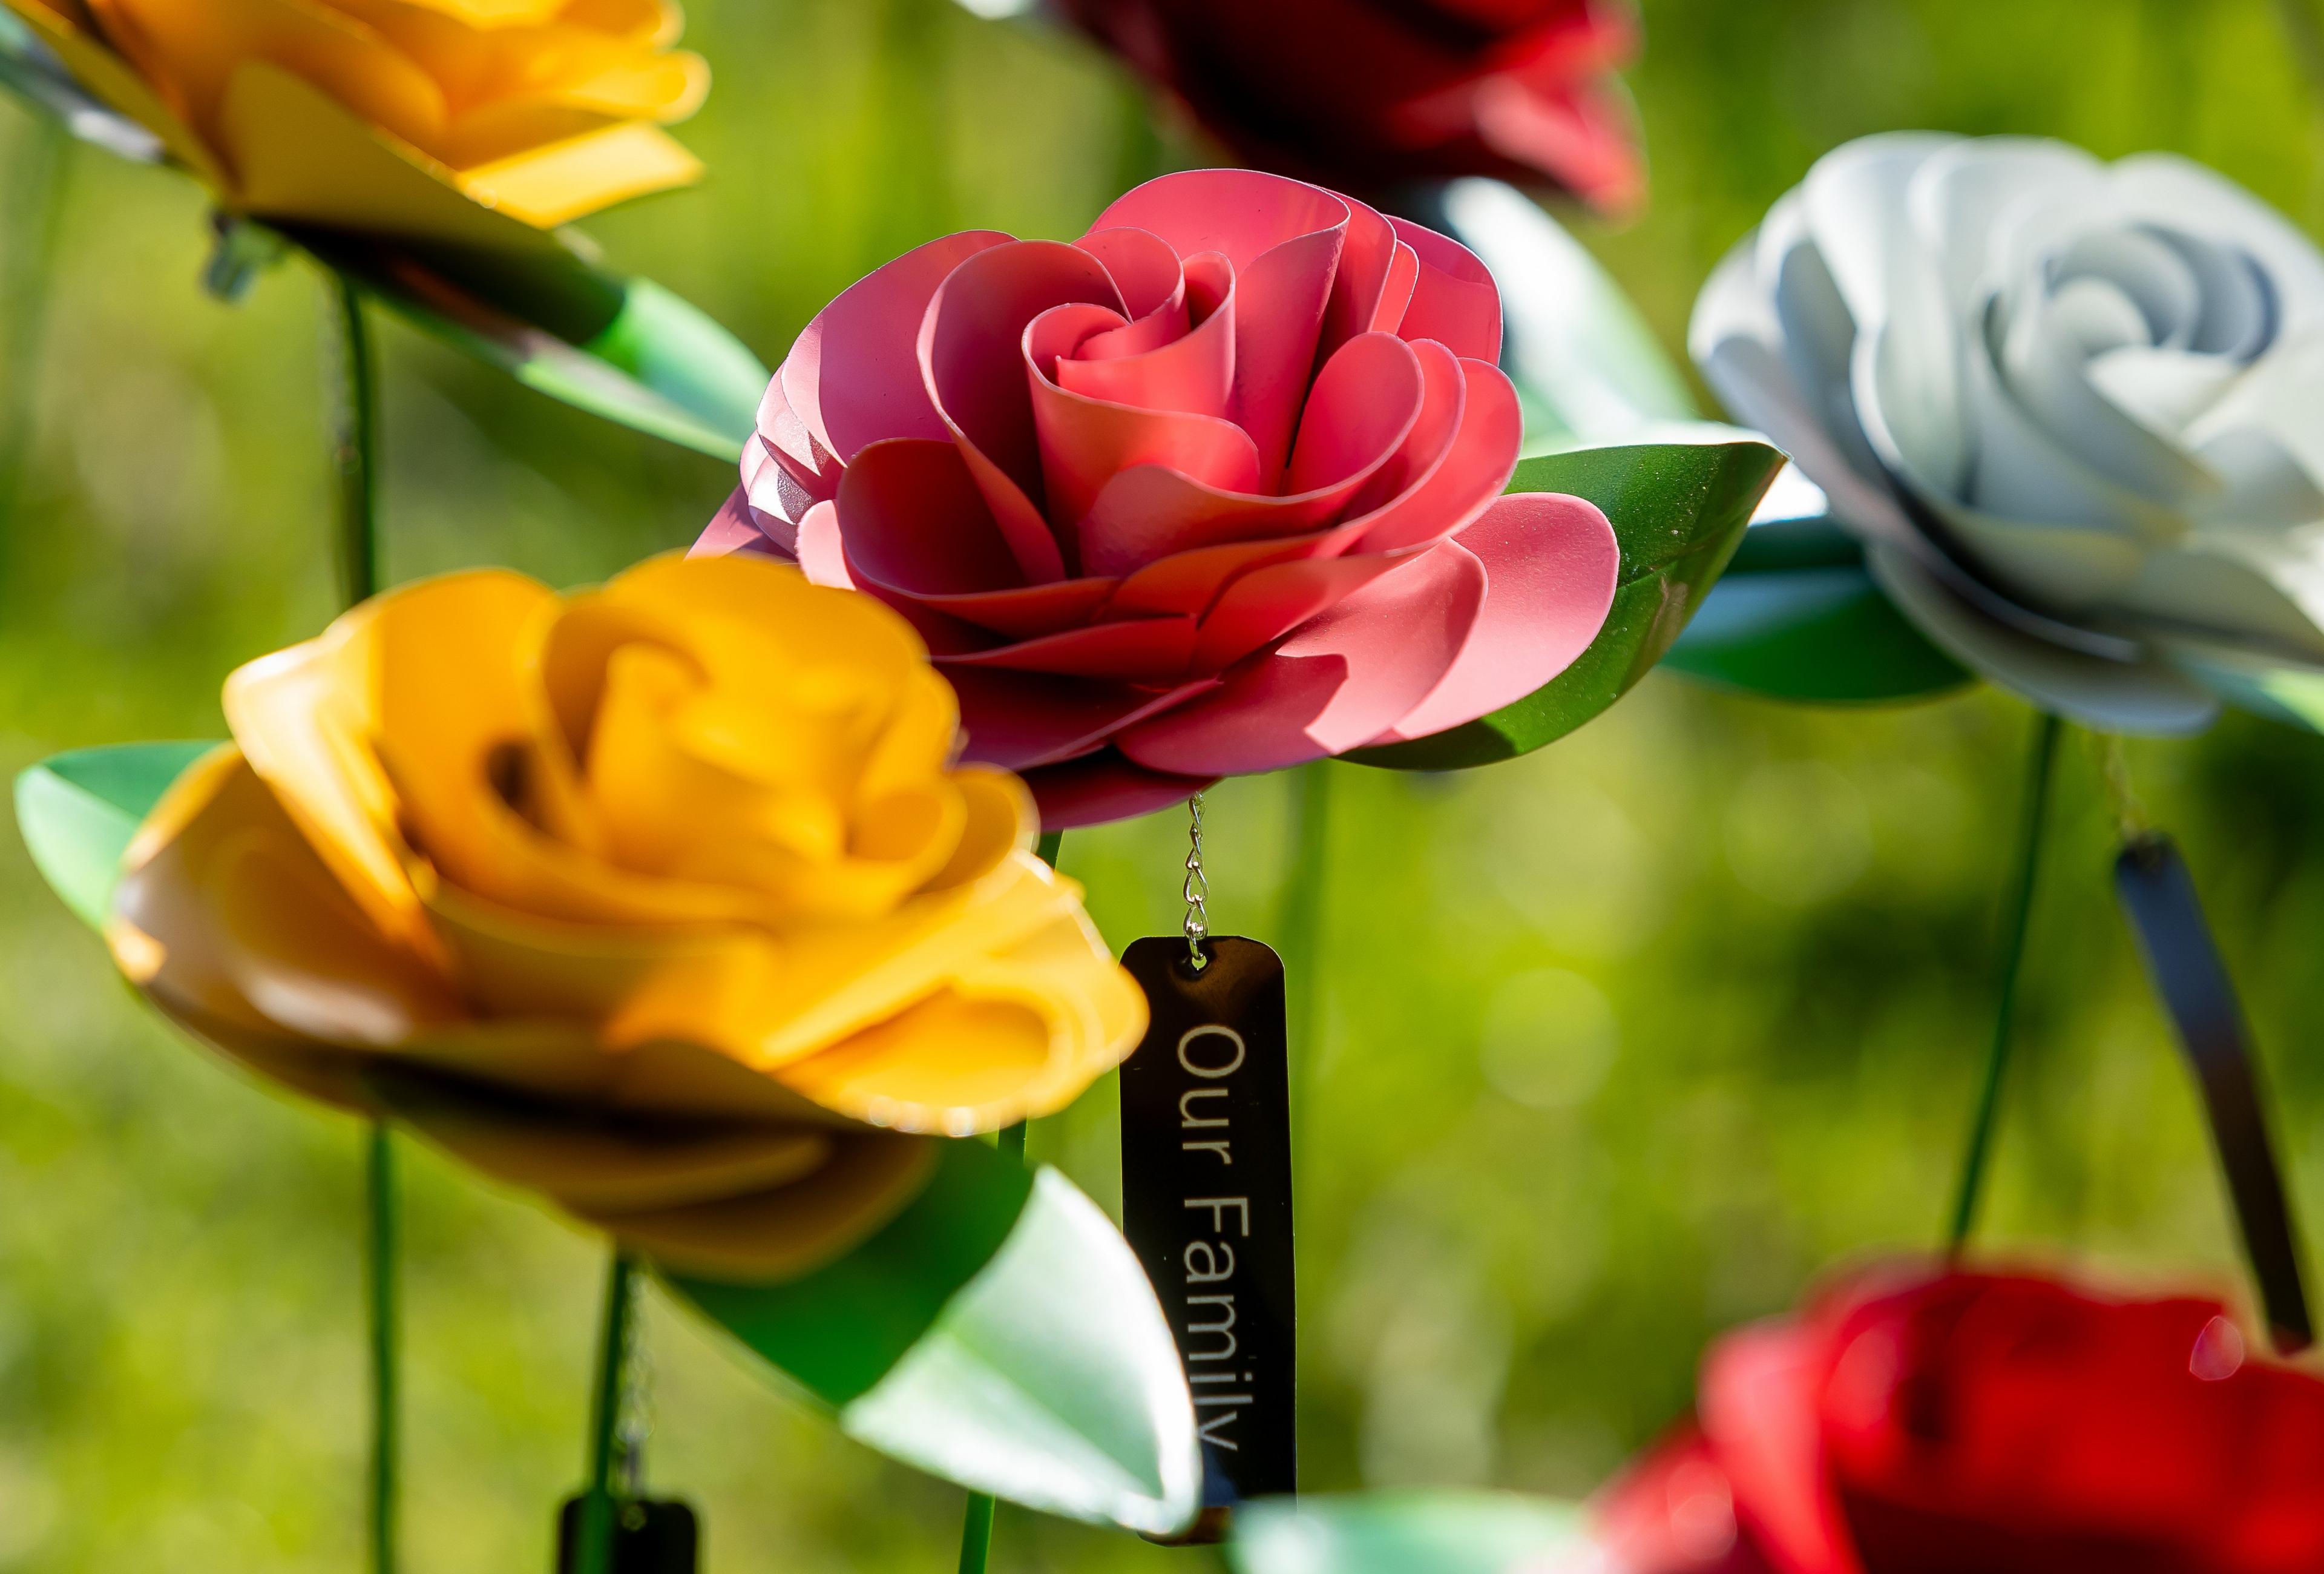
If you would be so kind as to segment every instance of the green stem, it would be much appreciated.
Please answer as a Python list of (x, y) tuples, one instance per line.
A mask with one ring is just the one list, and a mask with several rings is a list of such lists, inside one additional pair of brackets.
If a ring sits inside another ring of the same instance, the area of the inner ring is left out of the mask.
[(616, 1434), (624, 1400), (635, 1272), (632, 1258), (616, 1248), (611, 1258), (606, 1282), (595, 1382), (593, 1394), (587, 1460), (588, 1484), (583, 1504), (574, 1574), (613, 1574), (617, 1502), (613, 1480)]
[(1317, 761), (1301, 768), (1293, 776), (1291, 862), (1286, 875), (1278, 931), (1286, 980), (1286, 1032), (1291, 1065), (1290, 1085), (1293, 1106), (1293, 1152), (1296, 1163), (1305, 1151), (1305, 1118), (1314, 1080), (1322, 926), (1327, 884), (1331, 775), (1329, 761)]
[[(983, 1574), (989, 1563), (995, 1508), (994, 1499), (988, 1495), (972, 1492), (966, 1504), (959, 1562), (960, 1574)], [(1023, 1162), (1028, 1129), (1023, 1121), (1002, 1129), (996, 1137), (999, 1151)], [(1038, 856), (1054, 869), (1061, 850), (1063, 831), (1045, 831), (1038, 839)]]
[(346, 275), (334, 273), (334, 382), (337, 393), (331, 437), (337, 518), (337, 556), (343, 606), (352, 606), (376, 593), (380, 581), (377, 518), (377, 407), (375, 359), (360, 291)]
[(1948, 1242), (1949, 1255), (1960, 1257), (1974, 1224), (1991, 1149), (2001, 1090), (2011, 1047), (2015, 1004), (2044, 834), (2055, 755), (2063, 724), (2056, 716), (2044, 712), (2038, 719), (2028, 760), (2016, 863), (2009, 895), (1998, 980), (1996, 1023), (1969, 1144), (1964, 1156)]
[(374, 1404), (369, 1514), (372, 1567), (376, 1574), (391, 1574), (397, 1567), (400, 1385), (398, 1370), (399, 1301), (397, 1239), (399, 1231), (394, 1150), (388, 1127), (373, 1122), (366, 1133), (366, 1282)]
[[(377, 411), (374, 362), (361, 297), (352, 282), (334, 273), (330, 347), (333, 399), (331, 444), (337, 507), (337, 550), (343, 608), (366, 599), (377, 588), (376, 483)], [(385, 1124), (374, 1122), (369, 1131), (366, 1171), (367, 1263), (373, 1399), (372, 1477), (369, 1510), (374, 1574), (393, 1574), (397, 1565), (399, 1396), (397, 1201), (392, 1134)]]
[(5, 262), (5, 339), (0, 339), (10, 369), (0, 402), (0, 521), (13, 520), (30, 440), (40, 347), (48, 305), (71, 140), (61, 122), (42, 114), (23, 133), (23, 144), (9, 171), (9, 190), (22, 218), (10, 234), (11, 245)]
[(984, 1574), (988, 1567), (995, 1505), (993, 1498), (984, 1494), (971, 1494), (967, 1504), (958, 1569), (960, 1574)]

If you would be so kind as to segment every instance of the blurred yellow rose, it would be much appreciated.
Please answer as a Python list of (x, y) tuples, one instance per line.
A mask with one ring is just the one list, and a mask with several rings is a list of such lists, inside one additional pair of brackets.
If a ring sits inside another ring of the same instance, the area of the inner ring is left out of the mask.
[(681, 25), (673, 0), (0, 0), (41, 34), (88, 91), (153, 132), (171, 156), (209, 185), (227, 208), (257, 218), (456, 244), (496, 246), (510, 238), (503, 215), (539, 228), (556, 226), (632, 197), (694, 181), (700, 164), (659, 126), (691, 115), (707, 89), (707, 69), (697, 56), (670, 50)]
[(164, 1012), (251, 1069), (314, 1097), (394, 1117), (493, 1176), (537, 1190), (650, 1256), (694, 1271), (761, 1280), (804, 1271), (863, 1237), (914, 1196), (935, 1155), (922, 1134), (968, 1134), (1057, 1109), (1127, 1054), (1144, 1028), (1144, 1002), (1083, 913), (1078, 890), (1030, 854), (1037, 817), (1023, 784), (1001, 770), (954, 766), (957, 705), (913, 632), (884, 605), (761, 559), (661, 559), (570, 597), (505, 570), (461, 572), (384, 595), (346, 615), (319, 638), (241, 668), (225, 690), (234, 737), (172, 787), (131, 845), (107, 934), (119, 965)]

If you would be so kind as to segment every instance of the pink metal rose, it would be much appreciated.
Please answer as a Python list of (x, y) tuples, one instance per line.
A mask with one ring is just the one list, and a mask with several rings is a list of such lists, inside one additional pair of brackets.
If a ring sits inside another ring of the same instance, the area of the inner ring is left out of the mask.
[(694, 550), (795, 556), (813, 580), (870, 591), (909, 617), (959, 692), (968, 757), (1023, 773), (1052, 829), (1100, 822), (1167, 805), (1225, 774), (1263, 772), (1464, 724), (1538, 690), (1587, 649), (1609, 613), (1619, 563), (1615, 534), (1597, 507), (1571, 495), (1504, 493), (1519, 452), (1516, 392), (1494, 365), (1502, 326), (1498, 292), (1481, 264), (1452, 241), (1312, 185), (1252, 171), (1209, 171), (1166, 176), (1121, 198), (1072, 245), (973, 231), (929, 243), (880, 269), (835, 299), (803, 332), (769, 388), (738, 490)]

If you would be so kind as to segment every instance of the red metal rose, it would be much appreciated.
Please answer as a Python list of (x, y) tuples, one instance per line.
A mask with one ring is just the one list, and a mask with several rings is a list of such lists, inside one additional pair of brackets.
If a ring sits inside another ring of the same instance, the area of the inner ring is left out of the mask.
[(1171, 91), (1241, 157), (1259, 166), (1367, 192), (1396, 180), (1484, 174), (1531, 183), (1548, 179), (1604, 208), (1629, 208), (1643, 195), (1643, 173), (1628, 100), (1610, 73), (1636, 51), (1636, 23), (1617, 0), (1063, 0), (1062, 10), (1148, 78)]
[(1609, 1489), (1600, 1506), (1600, 1539), (1627, 1574), (2310, 1574), (2324, 1568), (2324, 1380), (2248, 1356), (2241, 1333), (2218, 1303), (2195, 1298), (2116, 1301), (2040, 1278), (1961, 1273), (1860, 1279), (1817, 1299), (1802, 1316), (1729, 1335), (1705, 1359), (1698, 1425), (1665, 1445)]

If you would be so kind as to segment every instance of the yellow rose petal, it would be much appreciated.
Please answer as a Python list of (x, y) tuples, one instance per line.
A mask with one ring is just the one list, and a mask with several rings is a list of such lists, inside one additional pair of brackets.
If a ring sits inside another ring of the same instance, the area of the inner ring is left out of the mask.
[(794, 1184), (719, 1201), (655, 1211), (596, 1212), (576, 1208), (626, 1245), (680, 1271), (742, 1282), (781, 1281), (811, 1273), (862, 1242), (895, 1217), (926, 1185), (937, 1160), (935, 1149), (926, 1139), (867, 1131), (835, 1143), (831, 1161)]
[(352, 1108), (388, 1109), (481, 1170), (530, 1190), (670, 1265), (742, 1277), (798, 1273), (873, 1231), (925, 1181), (931, 1156), (916, 1133), (974, 1133), (1061, 1107), (1127, 1052), (1143, 1027), (1144, 1001), (1087, 921), (1078, 890), (1028, 851), (1038, 819), (1023, 782), (992, 768), (950, 766), (957, 707), (909, 626), (889, 607), (768, 564), (667, 558), (570, 597), (498, 569), (448, 575), (375, 597), (307, 644), (251, 664), (229, 681), (226, 711), (240, 742), (190, 771), (135, 838), (110, 933), (121, 968), (173, 1016), (272, 1081)]
[(638, 196), (691, 184), (704, 173), (699, 161), (666, 133), (652, 125), (627, 122), (464, 171), (456, 177), (460, 190), (479, 203), (544, 229), (558, 226)]
[(441, 130), (447, 114), (441, 89), (418, 65), (359, 21), (313, 0), (90, 0), (92, 10), (111, 41), (217, 145), (221, 140), (220, 117), (230, 84), (242, 67), (265, 63), (301, 78), (355, 116), (410, 142), (425, 142)]
[(218, 119), (220, 147), (234, 171), (228, 192), (233, 202), (254, 216), (493, 251), (522, 252), (557, 245), (521, 218), (494, 212), (462, 193), (453, 171), (366, 123), (297, 76), (267, 64), (251, 63), (238, 69), (227, 87)]
[(171, 1015), (194, 1026), (213, 1042), (310, 1095), (337, 1103), (361, 1104), (354, 1055), (337, 1053), (420, 1035), (456, 1016), (461, 1008), (447, 985), (424, 959), (374, 930), (238, 751), (227, 747), (204, 759), (173, 785), (132, 847), (115, 895), (113, 940), (116, 953), (135, 966), (140, 986)]
[(616, 1125), (585, 1107), (510, 1098), (426, 1074), (381, 1076), (374, 1083), (387, 1109), (452, 1154), (496, 1179), (544, 1193), (565, 1207), (600, 1212), (632, 1212), (686, 1207), (788, 1186), (830, 1162), (833, 1135), (802, 1127), (693, 1122), (629, 1122)]

